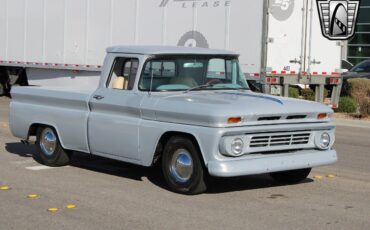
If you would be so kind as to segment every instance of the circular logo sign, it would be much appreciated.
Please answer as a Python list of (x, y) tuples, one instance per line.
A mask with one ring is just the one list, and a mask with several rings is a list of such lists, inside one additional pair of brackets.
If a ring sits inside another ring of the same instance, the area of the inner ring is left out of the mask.
[(294, 0), (271, 0), (269, 4), (270, 12), (271, 14), (276, 20), (283, 21), (287, 20), (292, 14), (294, 9)]
[(207, 41), (203, 34), (197, 31), (188, 31), (190, 32), (186, 32), (180, 39), (177, 45), (179, 46), (194, 47), (209, 48), (208, 42)]

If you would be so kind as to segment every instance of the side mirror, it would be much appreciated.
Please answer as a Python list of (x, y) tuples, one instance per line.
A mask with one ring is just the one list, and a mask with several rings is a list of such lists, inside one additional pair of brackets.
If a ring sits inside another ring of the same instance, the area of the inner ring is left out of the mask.
[(348, 61), (346, 60), (342, 60), (341, 63), (341, 68), (343, 69), (347, 69), (348, 70), (352, 69), (354, 65)]

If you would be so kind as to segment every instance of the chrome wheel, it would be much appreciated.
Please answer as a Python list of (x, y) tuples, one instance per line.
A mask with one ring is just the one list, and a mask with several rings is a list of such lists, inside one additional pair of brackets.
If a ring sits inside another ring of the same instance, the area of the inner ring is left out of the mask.
[(173, 178), (176, 182), (181, 183), (187, 183), (190, 179), (193, 173), (193, 162), (192, 158), (190, 154), (187, 150), (183, 149), (178, 149), (173, 155), (170, 166), (170, 173)]
[(46, 128), (42, 131), (40, 141), (40, 146), (45, 155), (49, 156), (53, 155), (55, 150), (57, 146), (57, 138), (54, 132), (51, 128)]
[(164, 178), (170, 190), (179, 193), (192, 195), (199, 194), (207, 190), (206, 180), (208, 180), (206, 168), (203, 164), (200, 150), (199, 149), (195, 140), (182, 136), (172, 136), (167, 142), (164, 147), (162, 155), (162, 170)]

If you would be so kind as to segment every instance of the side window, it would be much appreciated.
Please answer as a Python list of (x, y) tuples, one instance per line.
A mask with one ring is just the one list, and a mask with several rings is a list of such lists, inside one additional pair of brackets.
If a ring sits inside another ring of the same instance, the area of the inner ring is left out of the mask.
[(130, 63), (129, 81), (128, 88), (130, 90), (132, 90), (134, 86), (135, 80), (137, 75), (139, 63), (137, 59), (132, 59)]
[(115, 59), (110, 75), (108, 79), (109, 83), (108, 82), (107, 87), (111, 89), (122, 90), (132, 90), (135, 82), (136, 76), (138, 69), (139, 62), (138, 59), (132, 58), (131, 58), (120, 57)]

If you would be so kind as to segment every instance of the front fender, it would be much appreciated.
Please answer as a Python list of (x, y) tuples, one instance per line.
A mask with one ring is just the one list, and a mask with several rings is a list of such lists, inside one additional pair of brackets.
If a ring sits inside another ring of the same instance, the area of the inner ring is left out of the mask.
[(193, 136), (197, 142), (199, 146), (201, 153), (203, 159), (206, 166), (211, 159), (213, 154), (218, 150), (218, 145), (221, 133), (217, 131), (218, 129), (199, 126), (194, 126), (179, 124), (159, 122), (157, 121), (143, 120), (140, 126), (139, 131), (139, 144), (140, 152), (139, 150), (140, 157), (144, 166), (151, 166), (153, 162), (154, 157), (156, 148), (161, 138), (165, 133), (172, 132), (178, 132), (187, 134)]

